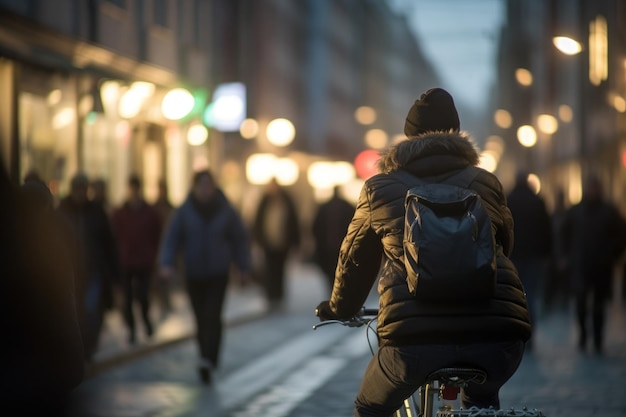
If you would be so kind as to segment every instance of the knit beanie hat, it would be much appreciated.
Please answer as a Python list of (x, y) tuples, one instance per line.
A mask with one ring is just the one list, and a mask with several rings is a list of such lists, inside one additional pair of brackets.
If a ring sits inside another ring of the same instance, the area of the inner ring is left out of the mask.
[(430, 131), (460, 131), (460, 125), (459, 119), (452, 96), (446, 90), (439, 88), (432, 88), (422, 94), (419, 100), (416, 100), (410, 109), (406, 118), (404, 132), (407, 137), (415, 136)]

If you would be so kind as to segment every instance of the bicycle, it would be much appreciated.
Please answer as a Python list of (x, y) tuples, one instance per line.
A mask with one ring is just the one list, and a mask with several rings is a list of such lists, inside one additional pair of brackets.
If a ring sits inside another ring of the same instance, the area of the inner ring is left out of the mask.
[[(481, 384), (487, 380), (488, 376), (484, 370), (471, 367), (447, 367), (436, 370), (429, 375), (423, 385), (404, 401), (403, 406), (395, 412), (396, 417), (527, 417), (546, 417), (540, 410), (527, 408), (519, 409), (508, 409), (482, 408), (472, 407), (468, 409), (455, 408), (454, 404), (458, 403), (458, 395), (463, 388), (472, 383)], [(375, 353), (370, 336), (370, 331), (376, 334), (376, 329), (371, 325), (377, 320), (378, 310), (363, 307), (358, 315), (348, 320), (328, 320), (313, 325), (313, 330), (328, 324), (338, 324), (348, 327), (366, 327), (366, 335), (371, 353)], [(438, 406), (434, 415), (436, 404)]]

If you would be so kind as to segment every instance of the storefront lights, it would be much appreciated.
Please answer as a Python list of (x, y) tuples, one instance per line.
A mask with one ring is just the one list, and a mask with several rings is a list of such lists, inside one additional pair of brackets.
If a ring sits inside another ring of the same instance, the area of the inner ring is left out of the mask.
[(274, 175), (276, 179), (278, 184), (284, 186), (288, 186), (294, 184), (298, 180), (299, 176), (299, 169), (298, 165), (295, 161), (290, 158), (279, 158), (276, 162), (274, 169)]
[(130, 119), (136, 117), (139, 113), (145, 102), (153, 95), (155, 88), (154, 84), (146, 82), (134, 82), (126, 92), (122, 96), (119, 103), (119, 114), (121, 118)]
[(490, 172), (494, 172), (497, 167), (497, 160), (493, 152), (486, 150), (480, 153), (479, 160), (479, 166), (484, 169)]
[(246, 162), (246, 177), (249, 183), (259, 185), (267, 184), (274, 177), (278, 184), (285, 186), (294, 184), (299, 179), (299, 167), (296, 161), (290, 158), (277, 158), (274, 154), (266, 153), (258, 153), (250, 156)]
[(187, 133), (187, 140), (190, 145), (194, 146), (198, 146), (204, 144), (208, 138), (209, 133), (207, 128), (201, 124), (197, 123), (190, 126)]
[(267, 184), (274, 176), (274, 168), (277, 159), (275, 155), (267, 153), (260, 153), (258, 154), (254, 154), (249, 157), (246, 162), (246, 177), (249, 183), (259, 185)]
[(354, 180), (355, 176), (355, 171), (354, 167), (351, 163), (344, 161), (316, 161), (311, 164), (307, 172), (307, 179), (310, 185), (316, 189), (332, 189), (333, 187), (347, 184)]
[(177, 88), (168, 92), (163, 99), (161, 109), (164, 117), (170, 120), (180, 120), (189, 114), (194, 107), (195, 102), (192, 94), (187, 90), (183, 88)]
[(251, 139), (255, 138), (258, 134), (259, 130), (258, 122), (256, 120), (248, 118), (241, 123), (239, 131), (241, 136), (245, 139)]
[(244, 83), (235, 82), (231, 83), (219, 84), (213, 94), (212, 101), (205, 111), (205, 120), (209, 122), (208, 125), (222, 132), (237, 132), (246, 116), (246, 91)]
[(289, 120), (283, 118), (279, 118), (271, 121), (268, 125), (266, 131), (267, 137), (270, 143), (276, 146), (283, 147), (288, 145), (292, 142), (295, 137), (295, 129), (293, 125)]

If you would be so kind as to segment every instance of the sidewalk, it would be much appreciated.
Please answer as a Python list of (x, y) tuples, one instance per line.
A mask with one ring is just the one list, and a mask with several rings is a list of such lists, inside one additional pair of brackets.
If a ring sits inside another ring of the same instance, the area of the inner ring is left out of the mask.
[[(128, 334), (120, 308), (107, 312), (100, 337), (98, 350), (88, 371), (88, 375), (94, 375), (112, 367), (163, 347), (184, 341), (193, 337), (195, 332), (194, 321), (187, 295), (183, 287), (175, 289), (172, 293), (172, 311), (166, 316), (159, 320), (160, 310), (157, 304), (151, 313), (155, 329), (154, 335), (148, 340), (144, 335), (141, 320), (137, 320), (138, 332), (138, 339), (136, 345), (130, 345), (127, 340)], [(269, 311), (261, 288), (255, 284), (241, 288), (231, 285), (227, 291), (223, 314), (224, 326), (230, 326), (260, 317)]]
[[(147, 340), (144, 335), (141, 320), (137, 320), (138, 339), (136, 345), (130, 345), (127, 340), (128, 336), (121, 309), (116, 309), (107, 313), (100, 338), (99, 347), (93, 362), (87, 371), (88, 375), (93, 375), (161, 348), (187, 340), (195, 335), (194, 321), (187, 296), (183, 286), (172, 292), (172, 312), (161, 320), (157, 320), (160, 312), (157, 304), (151, 313), (155, 326), (155, 332), (151, 339)], [(303, 297), (316, 293), (321, 301), (326, 295), (325, 283), (318, 269), (311, 264), (294, 261), (287, 265), (285, 312), (298, 312), (304, 308), (313, 312), (314, 307), (303, 301)], [(245, 287), (230, 285), (227, 292), (223, 314), (224, 325), (228, 327), (258, 318), (270, 312), (261, 287), (257, 284), (252, 284)]]

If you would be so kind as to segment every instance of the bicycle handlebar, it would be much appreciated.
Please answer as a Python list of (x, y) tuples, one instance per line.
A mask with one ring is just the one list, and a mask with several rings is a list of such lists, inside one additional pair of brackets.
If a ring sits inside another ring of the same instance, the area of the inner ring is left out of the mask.
[[(349, 319), (345, 320), (336, 319), (338, 320), (326, 320), (319, 323), (313, 326), (313, 331), (320, 327), (330, 324), (338, 324), (349, 327), (360, 327), (367, 324), (376, 318), (378, 314), (378, 308), (368, 308), (362, 307), (358, 314)], [(316, 310), (316, 316), (318, 316), (318, 312)]]

